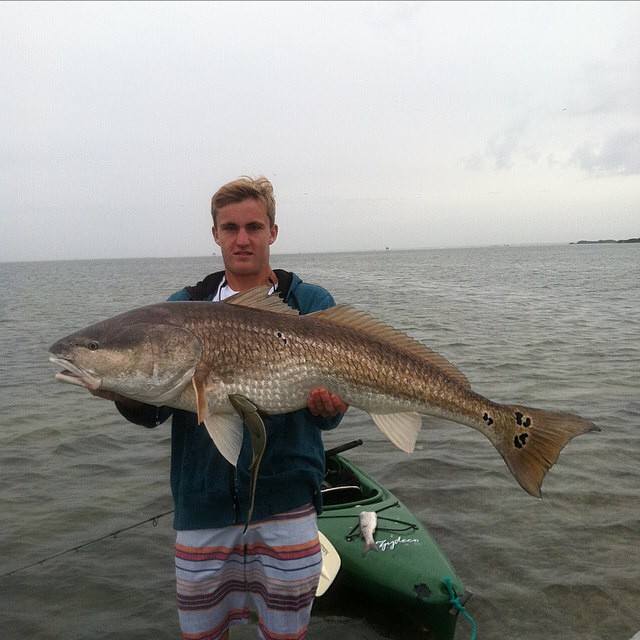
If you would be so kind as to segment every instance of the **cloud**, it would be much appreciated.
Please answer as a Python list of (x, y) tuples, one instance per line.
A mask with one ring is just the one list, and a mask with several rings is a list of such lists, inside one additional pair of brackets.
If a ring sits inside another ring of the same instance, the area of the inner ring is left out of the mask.
[(576, 149), (572, 157), (572, 163), (585, 171), (598, 176), (625, 175), (640, 175), (640, 130), (620, 130), (599, 143), (587, 142)]
[[(0, 124), (0, 260), (166, 255), (205, 255), (212, 252), (208, 210), (211, 194), (221, 184), (242, 174), (265, 174), (274, 181), (282, 223), (278, 249), (287, 252), (494, 242), (499, 228), (505, 242), (531, 241), (534, 224), (542, 241), (574, 240), (590, 224), (595, 237), (634, 236), (639, 198), (640, 58), (637, 45), (640, 3), (574, 3), (330, 2), (126, 2), (4, 2), (0, 38), (3, 67), (3, 118)], [(555, 227), (546, 223), (551, 211), (562, 212)]]
[(478, 170), (486, 168), (500, 170), (509, 170), (517, 163), (524, 163), (532, 165), (538, 164), (541, 155), (537, 145), (531, 141), (531, 126), (530, 119), (525, 116), (514, 121), (508, 126), (493, 133), (488, 139), (482, 152), (477, 152), (463, 159), (461, 164), (468, 170)]

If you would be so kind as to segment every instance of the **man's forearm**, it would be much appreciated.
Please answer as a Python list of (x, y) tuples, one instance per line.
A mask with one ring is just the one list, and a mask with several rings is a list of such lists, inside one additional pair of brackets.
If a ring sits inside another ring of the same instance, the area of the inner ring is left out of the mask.
[(151, 428), (159, 425), (162, 421), (160, 413), (160, 408), (153, 405), (146, 404), (141, 402), (124, 398), (115, 402), (116, 408), (125, 419), (132, 423)]

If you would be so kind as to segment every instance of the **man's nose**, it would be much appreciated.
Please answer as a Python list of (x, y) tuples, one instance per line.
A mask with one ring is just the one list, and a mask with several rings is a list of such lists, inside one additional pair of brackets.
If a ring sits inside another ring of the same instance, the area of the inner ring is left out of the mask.
[(238, 244), (248, 244), (249, 242), (249, 234), (247, 230), (241, 227), (238, 231), (236, 240)]

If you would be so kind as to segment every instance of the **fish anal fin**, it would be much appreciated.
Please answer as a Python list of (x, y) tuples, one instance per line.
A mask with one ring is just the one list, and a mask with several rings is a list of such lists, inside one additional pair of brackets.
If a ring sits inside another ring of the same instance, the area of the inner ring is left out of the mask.
[(378, 319), (366, 312), (349, 305), (337, 305), (333, 307), (309, 314), (305, 318), (318, 318), (350, 328), (379, 340), (386, 342), (426, 361), (432, 366), (438, 369), (459, 384), (467, 388), (472, 387), (465, 375), (454, 365), (443, 356), (407, 334)]
[(226, 304), (247, 307), (257, 310), (268, 311), (276, 313), (292, 315), (299, 315), (299, 311), (290, 307), (279, 295), (269, 295), (270, 286), (259, 286), (233, 295), (223, 301)]
[(242, 445), (243, 439), (243, 424), (241, 418), (235, 414), (230, 414), (216, 413), (206, 417), (204, 421), (205, 426), (214, 443), (225, 459), (236, 467)]
[(376, 414), (372, 413), (369, 415), (373, 421), (395, 446), (407, 453), (412, 453), (422, 425), (422, 415), (412, 412), (406, 412), (404, 413)]

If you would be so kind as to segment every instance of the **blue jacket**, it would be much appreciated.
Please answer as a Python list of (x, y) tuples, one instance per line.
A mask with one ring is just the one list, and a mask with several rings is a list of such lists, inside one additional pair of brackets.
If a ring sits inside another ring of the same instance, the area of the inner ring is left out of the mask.
[[(230, 464), (217, 450), (206, 429), (199, 427), (194, 413), (165, 407), (158, 409), (149, 406), (144, 413), (133, 414), (118, 408), (128, 420), (151, 427), (163, 422), (172, 414), (171, 486), (175, 505), (174, 528), (178, 530), (217, 528), (246, 522), (249, 503), (251, 448), (249, 436), (245, 426), (245, 435), (237, 467)], [(314, 417), (306, 408), (295, 412), (265, 418), (267, 441), (259, 472), (252, 520), (256, 521), (312, 502), (319, 514), (322, 509), (320, 487), (325, 471), (325, 459), (321, 430), (335, 428), (342, 417), (328, 418)], [(320, 286), (305, 283), (295, 274), (291, 274), (292, 278), (286, 300), (289, 305), (305, 314), (335, 305), (333, 297)], [(191, 300), (186, 287), (172, 295), (169, 300)]]

